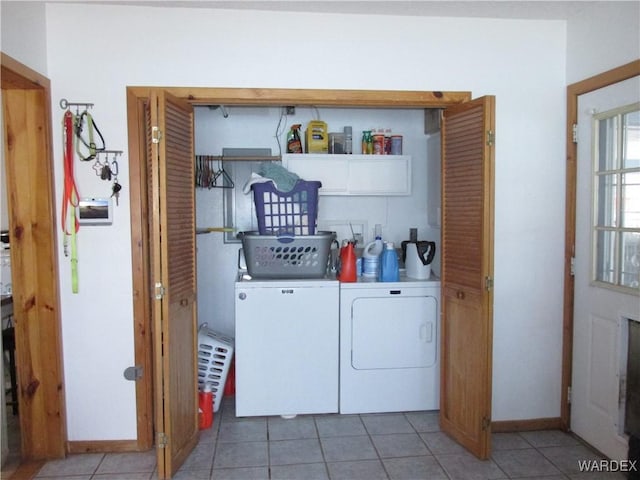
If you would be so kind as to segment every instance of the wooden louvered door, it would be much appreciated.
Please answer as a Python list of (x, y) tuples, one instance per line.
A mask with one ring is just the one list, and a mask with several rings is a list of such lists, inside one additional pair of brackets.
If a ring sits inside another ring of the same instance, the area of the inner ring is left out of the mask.
[(492, 367), (492, 295), (493, 269), (493, 173), (494, 97), (488, 96), (445, 109), (442, 131), (442, 311), (441, 386), (440, 423), (442, 429), (479, 458), (486, 459), (490, 455)]
[(191, 105), (164, 92), (152, 92), (149, 105), (150, 153), (149, 171), (150, 181), (150, 212), (151, 274), (154, 300), (152, 310), (153, 321), (154, 373), (156, 446), (158, 455), (158, 478), (171, 478), (193, 449), (198, 439), (196, 287), (195, 220), (193, 128), (193, 111)]

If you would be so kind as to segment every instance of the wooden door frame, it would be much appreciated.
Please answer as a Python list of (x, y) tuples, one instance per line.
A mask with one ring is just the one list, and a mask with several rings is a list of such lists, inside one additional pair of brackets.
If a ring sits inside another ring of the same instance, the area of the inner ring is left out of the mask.
[(5, 54), (0, 52), (1, 76), (4, 129), (4, 153), (10, 232), (15, 334), (18, 381), (22, 461), (64, 458), (67, 438), (62, 357), (60, 301), (59, 295), (53, 157), (52, 153), (50, 80)]
[(579, 96), (640, 75), (640, 59), (572, 84), (567, 87), (566, 163), (565, 246), (564, 295), (562, 353), (561, 408), (561, 429), (570, 430), (570, 423), (571, 407), (569, 394), (571, 385), (573, 353), (574, 305), (574, 277), (572, 271), (573, 259), (575, 255), (576, 204), (577, 144), (573, 140), (573, 129), (578, 120), (578, 100)]
[(298, 106), (380, 108), (442, 108), (471, 100), (471, 92), (342, 90), (296, 89), (219, 88), (129, 86), (127, 90), (127, 102), (131, 228), (134, 332), (135, 362), (146, 372), (136, 386), (138, 443), (140, 449), (150, 448), (153, 444), (153, 401), (154, 397), (151, 322), (151, 280), (149, 266), (148, 200), (144, 108), (152, 90), (163, 90), (194, 105)]

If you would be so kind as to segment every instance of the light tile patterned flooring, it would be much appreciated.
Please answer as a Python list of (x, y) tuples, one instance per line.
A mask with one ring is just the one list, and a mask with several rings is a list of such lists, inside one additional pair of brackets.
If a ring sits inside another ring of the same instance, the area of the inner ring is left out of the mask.
[[(601, 458), (573, 436), (558, 431), (548, 431), (513, 433), (497, 433), (493, 435), (493, 453), (489, 461), (479, 461), (438, 429), (438, 412), (415, 412), (359, 415), (324, 415), (300, 416), (286, 421), (279, 417), (235, 418), (233, 397), (225, 398), (211, 429), (202, 432), (199, 444), (173, 479), (233, 479), (352, 480), (399, 479), (422, 480), (495, 479), (592, 480), (620, 480), (626, 478), (623, 474), (579, 473), (578, 461)], [(155, 451), (140, 453), (98, 454), (79, 454), (46, 463), (35, 478), (45, 479), (146, 480), (155, 479)]]

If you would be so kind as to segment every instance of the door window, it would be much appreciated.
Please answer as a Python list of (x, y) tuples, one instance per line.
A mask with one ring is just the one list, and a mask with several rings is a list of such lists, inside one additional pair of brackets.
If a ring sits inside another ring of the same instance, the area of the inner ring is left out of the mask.
[(596, 282), (626, 291), (640, 292), (640, 119), (640, 103), (594, 116), (594, 153), (595, 157), (594, 170), (595, 213), (593, 223), (594, 249), (594, 269), (592, 278)]

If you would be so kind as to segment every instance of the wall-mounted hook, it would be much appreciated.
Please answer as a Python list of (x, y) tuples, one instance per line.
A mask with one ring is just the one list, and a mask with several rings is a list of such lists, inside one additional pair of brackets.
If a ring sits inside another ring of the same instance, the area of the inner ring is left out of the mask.
[(69, 102), (65, 99), (64, 98), (60, 100), (59, 104), (62, 109), (65, 110), (72, 106), (74, 106), (78, 107), (83, 106), (86, 108), (92, 108), (94, 104), (93, 103), (79, 102)]

